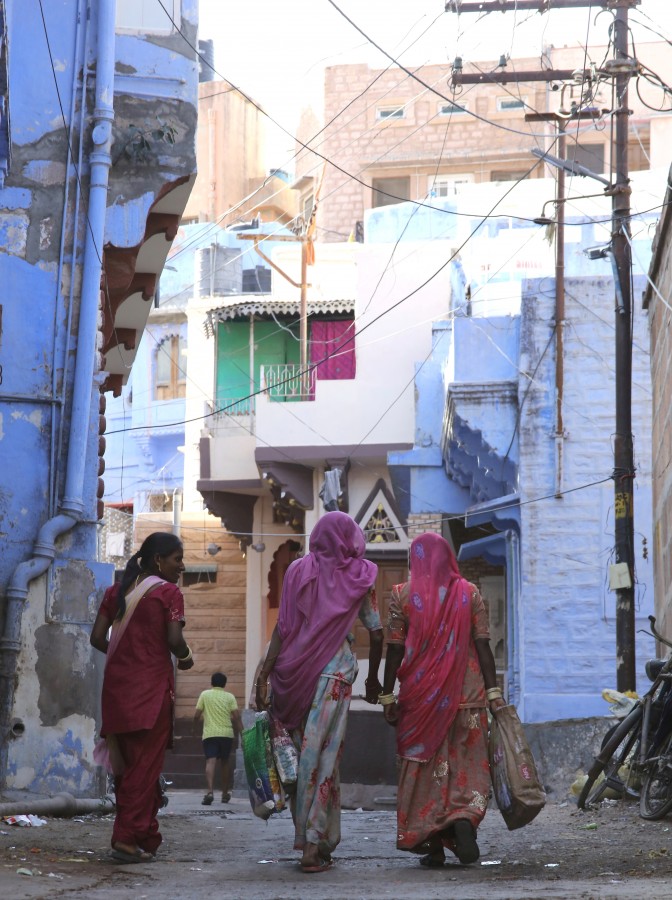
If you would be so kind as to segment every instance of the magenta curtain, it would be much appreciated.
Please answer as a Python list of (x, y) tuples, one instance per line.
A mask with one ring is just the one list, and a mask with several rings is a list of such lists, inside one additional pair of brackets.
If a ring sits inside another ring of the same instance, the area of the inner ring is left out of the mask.
[(311, 365), (316, 365), (316, 375), (318, 379), (331, 380), (354, 379), (356, 372), (355, 343), (354, 334), (354, 320), (347, 320), (325, 321), (317, 320), (311, 322), (310, 361)]

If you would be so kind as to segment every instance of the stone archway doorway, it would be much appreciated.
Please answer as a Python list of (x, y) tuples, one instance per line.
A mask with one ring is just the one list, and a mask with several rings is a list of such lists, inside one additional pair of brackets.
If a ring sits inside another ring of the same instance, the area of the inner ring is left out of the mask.
[(275, 552), (268, 572), (268, 585), (269, 589), (266, 598), (266, 643), (270, 640), (277, 621), (284, 577), (288, 567), (301, 553), (301, 544), (291, 539), (283, 543)]

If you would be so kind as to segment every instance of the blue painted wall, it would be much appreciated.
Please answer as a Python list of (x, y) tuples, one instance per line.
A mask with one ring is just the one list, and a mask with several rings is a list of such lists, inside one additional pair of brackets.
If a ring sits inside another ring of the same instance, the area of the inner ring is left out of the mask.
[[(98, 30), (100, 3), (83, 0), (56, 0), (43, 4), (45, 23), (38, 3), (7, 4), (11, 165), (0, 195), (0, 274), (2, 315), (0, 337), (0, 628), (0, 780), (10, 787), (42, 793), (63, 790), (86, 795), (98, 790), (99, 774), (92, 761), (102, 658), (89, 647), (89, 633), (103, 591), (114, 575), (111, 567), (97, 564), (97, 501), (99, 458), (99, 387), (105, 377), (96, 345), (78, 346), (78, 329), (83, 309), (98, 311), (101, 291), (81, 294), (84, 244), (92, 226), (89, 215), (89, 157), (92, 150), (90, 105), (96, 75), (90, 77), (86, 101), (82, 103), (82, 71), (95, 72), (104, 42), (114, 50), (114, 29)], [(122, 141), (126, 113), (157, 107), (156, 78), (179, 93), (161, 98), (162, 104), (181, 99), (182, 127), (178, 160), (167, 145), (159, 167), (111, 166), (109, 201), (115, 208), (94, 240), (100, 258), (106, 241), (122, 248), (136, 245), (144, 230), (142, 217), (168, 181), (193, 174), (197, 87), (195, 61), (182, 36), (147, 41), (140, 35), (126, 37), (118, 46), (117, 62), (135, 73), (133, 81), (115, 87), (115, 123)], [(82, 435), (82, 456), (70, 461), (83, 478), (80, 515), (62, 515), (67, 466), (75, 432)], [(84, 360), (94, 373), (90, 384), (83, 382), (86, 402), (73, 413), (74, 369)], [(183, 0), (181, 26), (196, 39), (197, 0)], [(69, 143), (82, 149), (81, 157), (70, 158)], [(10, 634), (17, 619), (21, 625), (16, 640)]]
[[(159, 345), (166, 335), (180, 332), (186, 341), (187, 331), (185, 311), (197, 288), (196, 255), (198, 250), (215, 244), (228, 248), (240, 257), (239, 265), (242, 272), (260, 267), (270, 273), (270, 268), (254, 250), (253, 242), (239, 239), (239, 233), (264, 235), (263, 252), (270, 257), (280, 242), (272, 239), (273, 234), (290, 235), (287, 230), (272, 223), (261, 223), (258, 227), (241, 230), (225, 229), (213, 223), (200, 223), (181, 226), (161, 278), (158, 308), (150, 318), (128, 383), (120, 398), (109, 398), (106, 411), (107, 437), (104, 501), (111, 504), (132, 503), (135, 514), (149, 511), (149, 494), (171, 493), (184, 485), (184, 454), (177, 449), (184, 444), (184, 425), (185, 405), (185, 400), (157, 401), (154, 396), (154, 382)], [(236, 295), (232, 293), (223, 298), (228, 301)]]
[[(528, 280), (512, 269), (496, 275), (506, 287), (508, 277), (519, 285), (518, 315), (485, 315), (475, 304), (470, 317), (467, 287), (475, 288), (459, 258), (451, 263), (453, 319), (433, 324), (433, 354), (416, 372), (416, 429), (414, 450), (387, 455), (396, 495), (406, 515), (471, 513), (468, 523), (515, 529), (515, 542), (500, 541), (501, 557), (486, 560), (507, 566), (507, 613), (510, 624), (507, 693), (526, 722), (609, 714), (600, 692), (615, 685), (615, 595), (608, 590), (608, 570), (613, 544), (613, 483), (609, 478), (613, 466), (614, 370), (614, 292), (610, 260), (589, 260), (584, 250), (605, 243), (604, 226), (582, 220), (567, 242), (563, 489), (570, 492), (556, 500), (555, 408), (554, 275)], [(645, 634), (646, 615), (654, 610), (652, 562), (643, 548), (651, 546), (651, 393), (646, 320), (637, 303), (644, 281), (638, 274), (650, 258), (651, 229), (641, 226), (635, 241), (633, 421), (638, 463), (635, 518), (637, 537), (637, 670), (641, 691), (646, 688), (643, 663), (656, 652), (652, 639)], [(476, 478), (487, 479), (488, 458), (480, 459), (484, 445), (495, 453), (489, 460), (516, 464), (516, 496), (523, 506), (502, 526), (486, 504), (477, 519), (475, 498), (447, 474), (451, 451), (441, 442), (444, 424), (454, 410), (462, 419), (453, 433), (459, 440), (470, 441)], [(386, 241), (397, 236), (401, 213), (410, 221), (411, 207), (375, 209), (368, 221), (368, 239)], [(413, 217), (416, 240), (427, 216), (439, 216), (422, 211)], [(472, 574), (479, 555), (469, 556)]]

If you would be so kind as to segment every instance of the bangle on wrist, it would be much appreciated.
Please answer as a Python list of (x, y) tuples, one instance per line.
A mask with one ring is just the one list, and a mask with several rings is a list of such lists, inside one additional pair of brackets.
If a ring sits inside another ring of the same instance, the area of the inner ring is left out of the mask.
[(177, 657), (179, 663), (180, 662), (186, 662), (192, 659), (193, 657), (192, 652), (188, 645), (187, 646), (187, 653), (185, 656), (181, 657)]
[(396, 702), (397, 699), (394, 693), (383, 694), (381, 693), (378, 697), (378, 704), (385, 706), (390, 705)]
[(497, 687), (486, 690), (486, 697), (489, 702), (496, 699), (503, 699), (503, 695), (501, 689)]

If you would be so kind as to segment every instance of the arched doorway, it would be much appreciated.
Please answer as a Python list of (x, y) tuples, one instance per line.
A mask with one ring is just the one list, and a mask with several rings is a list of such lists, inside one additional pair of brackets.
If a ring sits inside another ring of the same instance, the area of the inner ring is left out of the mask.
[(269, 569), (268, 578), (269, 591), (267, 595), (266, 622), (266, 641), (270, 641), (271, 636), (277, 622), (283, 582), (285, 574), (291, 562), (299, 556), (302, 548), (300, 543), (290, 539), (282, 544), (275, 552)]

